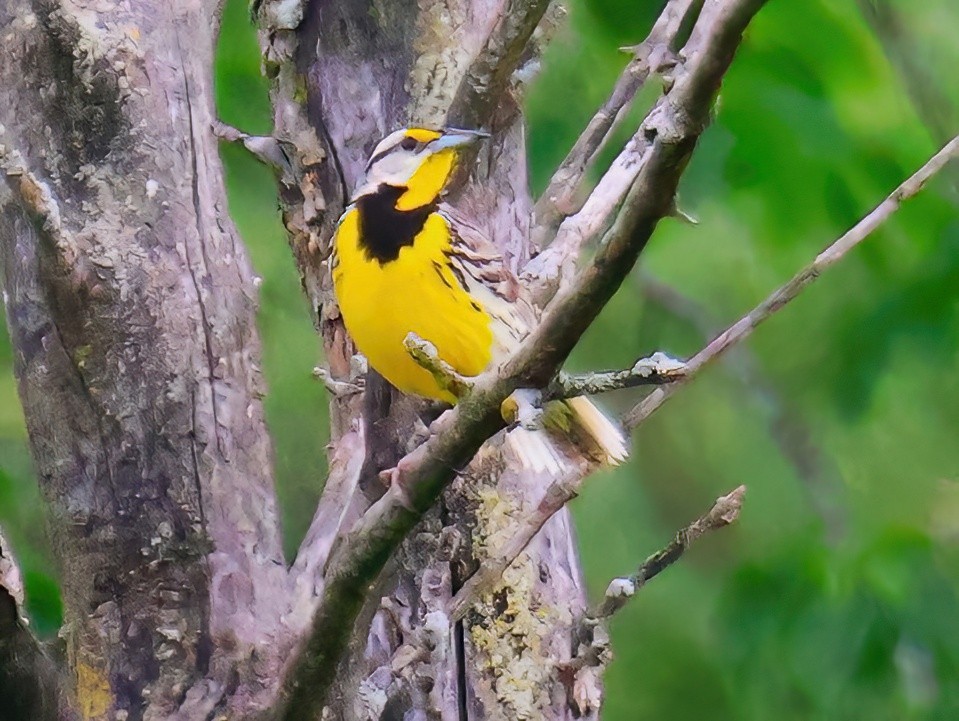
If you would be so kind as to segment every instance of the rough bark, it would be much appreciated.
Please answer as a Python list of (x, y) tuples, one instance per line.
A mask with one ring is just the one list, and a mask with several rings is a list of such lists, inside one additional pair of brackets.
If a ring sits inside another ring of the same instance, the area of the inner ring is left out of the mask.
[(0, 7), (0, 84), (6, 96), (0, 110), (3, 182), (0, 186), (0, 264), (20, 392), (63, 583), (66, 617), (63, 632), (79, 710), (86, 719), (206, 718), (226, 697), (237, 718), (271, 692), (279, 663), (275, 640), (284, 576), (270, 464), (270, 449), (259, 398), (262, 392), (254, 317), (256, 299), (249, 262), (227, 213), (220, 163), (212, 132), (212, 63), (218, 4), (196, 0), (173, 3), (66, 0), (9, 0)]

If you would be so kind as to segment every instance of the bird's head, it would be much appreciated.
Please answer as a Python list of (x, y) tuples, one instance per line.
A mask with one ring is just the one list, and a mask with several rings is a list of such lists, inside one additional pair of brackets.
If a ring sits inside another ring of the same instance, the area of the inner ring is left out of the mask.
[(396, 209), (403, 211), (416, 209), (434, 203), (448, 182), (460, 154), (464, 148), (490, 136), (480, 131), (452, 129), (436, 130), (420, 128), (405, 128), (393, 132), (378, 143), (371, 156), (353, 197), (354, 201), (363, 196), (381, 191), (383, 186), (400, 191), (395, 202)]

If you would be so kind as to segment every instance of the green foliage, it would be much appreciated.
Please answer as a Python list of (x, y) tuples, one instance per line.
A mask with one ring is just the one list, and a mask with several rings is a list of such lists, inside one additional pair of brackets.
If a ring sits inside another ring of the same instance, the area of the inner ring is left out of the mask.
[[(959, 327), (955, 291), (959, 278), (958, 172), (932, 185), (879, 233), (757, 333), (747, 346), (763, 388), (745, 382), (734, 358), (712, 370), (639, 429), (630, 466), (594, 477), (574, 506), (590, 590), (597, 597), (611, 577), (627, 572), (720, 494), (743, 482), (750, 488), (740, 524), (703, 540), (675, 567), (644, 589), (612, 623), (615, 660), (608, 675), (607, 721), (646, 719), (751, 721), (867, 718), (916, 721), (959, 718), (959, 520), (959, 377), (955, 372)], [(696, 227), (665, 221), (643, 259), (644, 269), (701, 303), (715, 322), (732, 322), (875, 205), (939, 145), (928, 111), (913, 104), (917, 88), (899, 76), (852, 0), (771, 3), (760, 13), (724, 85), (714, 124), (703, 138), (681, 188), (681, 206), (701, 221)], [(320, 353), (277, 216), (270, 174), (234, 147), (223, 147), (233, 214), (262, 277), (260, 326), (270, 393), (266, 400), (289, 545), (293, 547), (306, 526), (325, 469), (326, 399), (310, 372)], [(660, 4), (621, 0), (577, 0), (571, 6), (571, 22), (552, 45), (528, 102), (532, 178), (540, 189), (627, 60), (616, 48), (642, 40)], [(0, 519), (23, 558), (37, 625), (53, 630), (59, 617), (49, 556), (38, 523), (39, 506), (12, 380), (10, 348), (3, 338), (0, 353)], [(623, 288), (586, 338), (572, 366), (620, 367), (657, 348), (688, 356), (705, 340), (691, 324), (646, 301), (637, 282)], [(218, 62), (218, 100), (223, 120), (255, 133), (269, 129), (269, 105), (243, 1), (230, 0)], [(908, 14), (903, 32), (922, 39), (922, 61), (939, 79), (959, 60), (953, 38), (959, 14), (950, 0), (898, 1), (887, 5)], [(822, 461), (801, 469), (782, 449), (782, 416), (806, 430)], [(935, 121), (959, 133), (959, 87), (944, 81)], [(653, 82), (631, 113), (637, 119), (658, 93)], [(637, 395), (633, 391), (608, 400), (610, 408), (624, 409)]]

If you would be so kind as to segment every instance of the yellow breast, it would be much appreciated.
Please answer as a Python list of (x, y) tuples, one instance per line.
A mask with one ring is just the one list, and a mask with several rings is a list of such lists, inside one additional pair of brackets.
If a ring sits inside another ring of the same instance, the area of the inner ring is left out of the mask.
[(493, 338), (490, 318), (480, 303), (466, 293), (451, 270), (445, 252), (451, 247), (447, 221), (437, 213), (430, 214), (412, 244), (400, 248), (397, 258), (383, 263), (367, 256), (360, 243), (359, 211), (353, 208), (343, 216), (335, 236), (336, 262), (333, 269), (334, 289), (347, 330), (372, 367), (403, 392), (451, 402), (456, 399), (439, 387), (433, 377), (409, 356), (402, 342), (410, 331), (435, 345), (440, 357), (462, 375), (475, 376), (482, 372), (491, 361)]

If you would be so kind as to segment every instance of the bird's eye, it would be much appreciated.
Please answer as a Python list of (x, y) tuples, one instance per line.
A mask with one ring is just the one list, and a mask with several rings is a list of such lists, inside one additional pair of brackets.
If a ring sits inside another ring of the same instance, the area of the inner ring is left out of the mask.
[(401, 141), (400, 146), (403, 150), (410, 151), (415, 150), (418, 145), (417, 141), (414, 137), (407, 136)]

